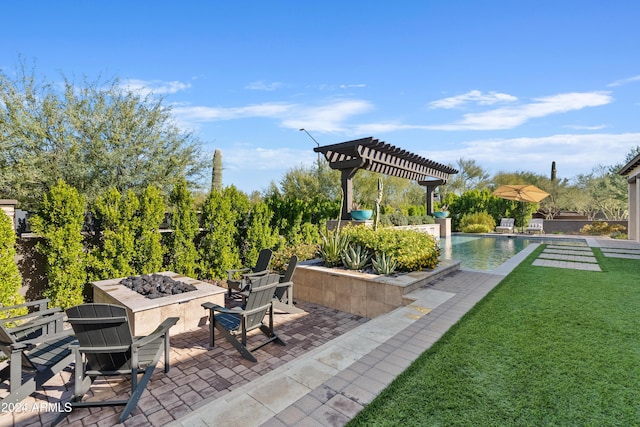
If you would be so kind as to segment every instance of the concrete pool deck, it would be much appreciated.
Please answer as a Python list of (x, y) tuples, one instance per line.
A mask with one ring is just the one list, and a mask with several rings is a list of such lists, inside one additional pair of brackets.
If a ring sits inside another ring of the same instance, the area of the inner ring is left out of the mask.
[[(168, 380), (159, 368), (138, 407), (124, 425), (214, 426), (229, 423), (239, 426), (343, 426), (369, 403), (418, 357), (433, 344), (539, 245), (531, 244), (494, 271), (484, 272), (463, 269), (440, 278), (425, 287), (412, 292), (413, 303), (368, 321), (319, 307), (305, 306), (310, 315), (305, 317), (283, 316), (287, 322), (277, 332), (309, 319), (316, 323), (315, 329), (287, 330), (290, 340), (286, 347), (270, 345), (261, 349), (257, 364), (245, 363), (236, 352), (221, 345), (210, 351), (198, 341), (206, 342), (206, 331), (193, 331), (172, 342), (172, 366)], [(62, 425), (87, 426), (113, 425), (118, 409), (106, 408), (96, 412), (85, 410), (74, 411)], [(600, 247), (603, 252), (640, 258), (640, 244), (619, 240), (587, 238), (588, 247)], [(47, 425), (51, 417), (22, 416), (12, 418), (15, 425)], [(68, 398), (69, 391), (56, 389), (51, 392), (50, 402)], [(236, 380), (239, 376), (241, 381), (228, 391), (221, 389), (219, 382)], [(302, 344), (310, 330), (318, 334), (308, 338), (320, 345)], [(1, 414), (0, 425), (5, 421), (8, 414)], [(71, 387), (63, 382), (61, 387)]]

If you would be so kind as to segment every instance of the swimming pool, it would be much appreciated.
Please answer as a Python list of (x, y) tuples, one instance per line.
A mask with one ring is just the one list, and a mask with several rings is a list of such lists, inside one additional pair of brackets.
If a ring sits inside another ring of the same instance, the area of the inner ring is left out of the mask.
[(550, 243), (559, 244), (586, 245), (585, 240), (577, 239), (549, 238), (517, 236), (497, 236), (462, 234), (454, 234), (440, 239), (441, 254), (440, 259), (450, 259), (462, 261), (462, 268), (487, 271), (491, 271), (495, 269), (532, 243)]

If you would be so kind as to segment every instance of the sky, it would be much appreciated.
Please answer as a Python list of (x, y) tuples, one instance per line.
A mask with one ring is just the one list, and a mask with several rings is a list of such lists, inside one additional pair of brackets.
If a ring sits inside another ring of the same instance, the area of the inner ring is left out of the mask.
[(625, 0), (612, 1), (572, 0), (511, 1), (468, 0), (268, 1), (55, 1), (35, 0), (3, 3), (0, 30), (0, 69), (9, 75), (22, 58), (35, 64), (36, 73), (53, 82), (64, 77), (117, 78), (130, 89), (162, 96), (180, 128), (193, 133), (202, 141), (202, 154), (210, 158), (216, 148), (222, 151), (224, 185), (234, 185), (246, 193), (265, 190), (271, 182), (279, 183), (289, 168), (312, 164), (317, 158), (312, 148), (370, 136), (429, 159), (456, 167), (458, 159), (473, 160), (489, 173), (527, 171), (548, 175), (555, 160), (558, 177), (571, 179), (600, 165), (623, 164), (627, 153), (640, 144), (640, 2)]

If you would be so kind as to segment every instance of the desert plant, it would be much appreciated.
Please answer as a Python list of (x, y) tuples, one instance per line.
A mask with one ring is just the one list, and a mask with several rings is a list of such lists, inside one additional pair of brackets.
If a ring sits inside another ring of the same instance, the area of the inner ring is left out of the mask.
[[(16, 305), (24, 302), (24, 298), (17, 292), (22, 284), (22, 279), (19, 270), (15, 261), (16, 251), (15, 245), (16, 241), (16, 236), (12, 226), (11, 219), (0, 210), (0, 304), (6, 306)], [(0, 317), (13, 317), (23, 313), (0, 312)]]
[(396, 271), (397, 263), (393, 257), (389, 255), (384, 252), (377, 252), (371, 259), (373, 269), (377, 274), (386, 275), (391, 274)]
[(343, 233), (338, 228), (334, 230), (327, 230), (327, 232), (322, 234), (322, 240), (319, 246), (318, 252), (320, 257), (328, 267), (334, 267), (342, 264), (342, 255), (349, 243), (349, 240), (347, 235)]
[(341, 257), (343, 263), (346, 268), (353, 270), (361, 270), (365, 268), (370, 262), (371, 256), (367, 248), (359, 245), (348, 244), (346, 249), (342, 252)]

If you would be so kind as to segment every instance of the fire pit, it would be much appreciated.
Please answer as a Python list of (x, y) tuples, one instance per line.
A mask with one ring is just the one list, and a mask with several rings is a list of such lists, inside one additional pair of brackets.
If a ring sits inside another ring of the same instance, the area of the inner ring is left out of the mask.
[[(201, 319), (206, 316), (206, 312), (202, 309), (201, 304), (205, 302), (210, 302), (224, 306), (224, 297), (226, 289), (172, 272), (164, 272), (155, 274), (143, 279), (142, 276), (136, 276), (93, 282), (94, 302), (116, 304), (126, 307), (133, 335), (146, 335), (152, 332), (166, 317), (180, 317), (180, 321), (171, 329), (171, 335), (182, 333), (197, 327)], [(151, 298), (134, 291), (121, 282), (139, 283), (143, 285), (151, 283), (171, 283), (165, 279), (170, 279), (172, 283), (177, 281), (180, 285), (175, 288), (196, 288), (192, 290), (175, 294), (172, 289), (169, 295)]]
[(152, 274), (150, 275), (131, 276), (121, 280), (119, 283), (150, 299), (154, 299), (196, 290), (196, 286), (175, 280), (165, 275), (159, 274)]

